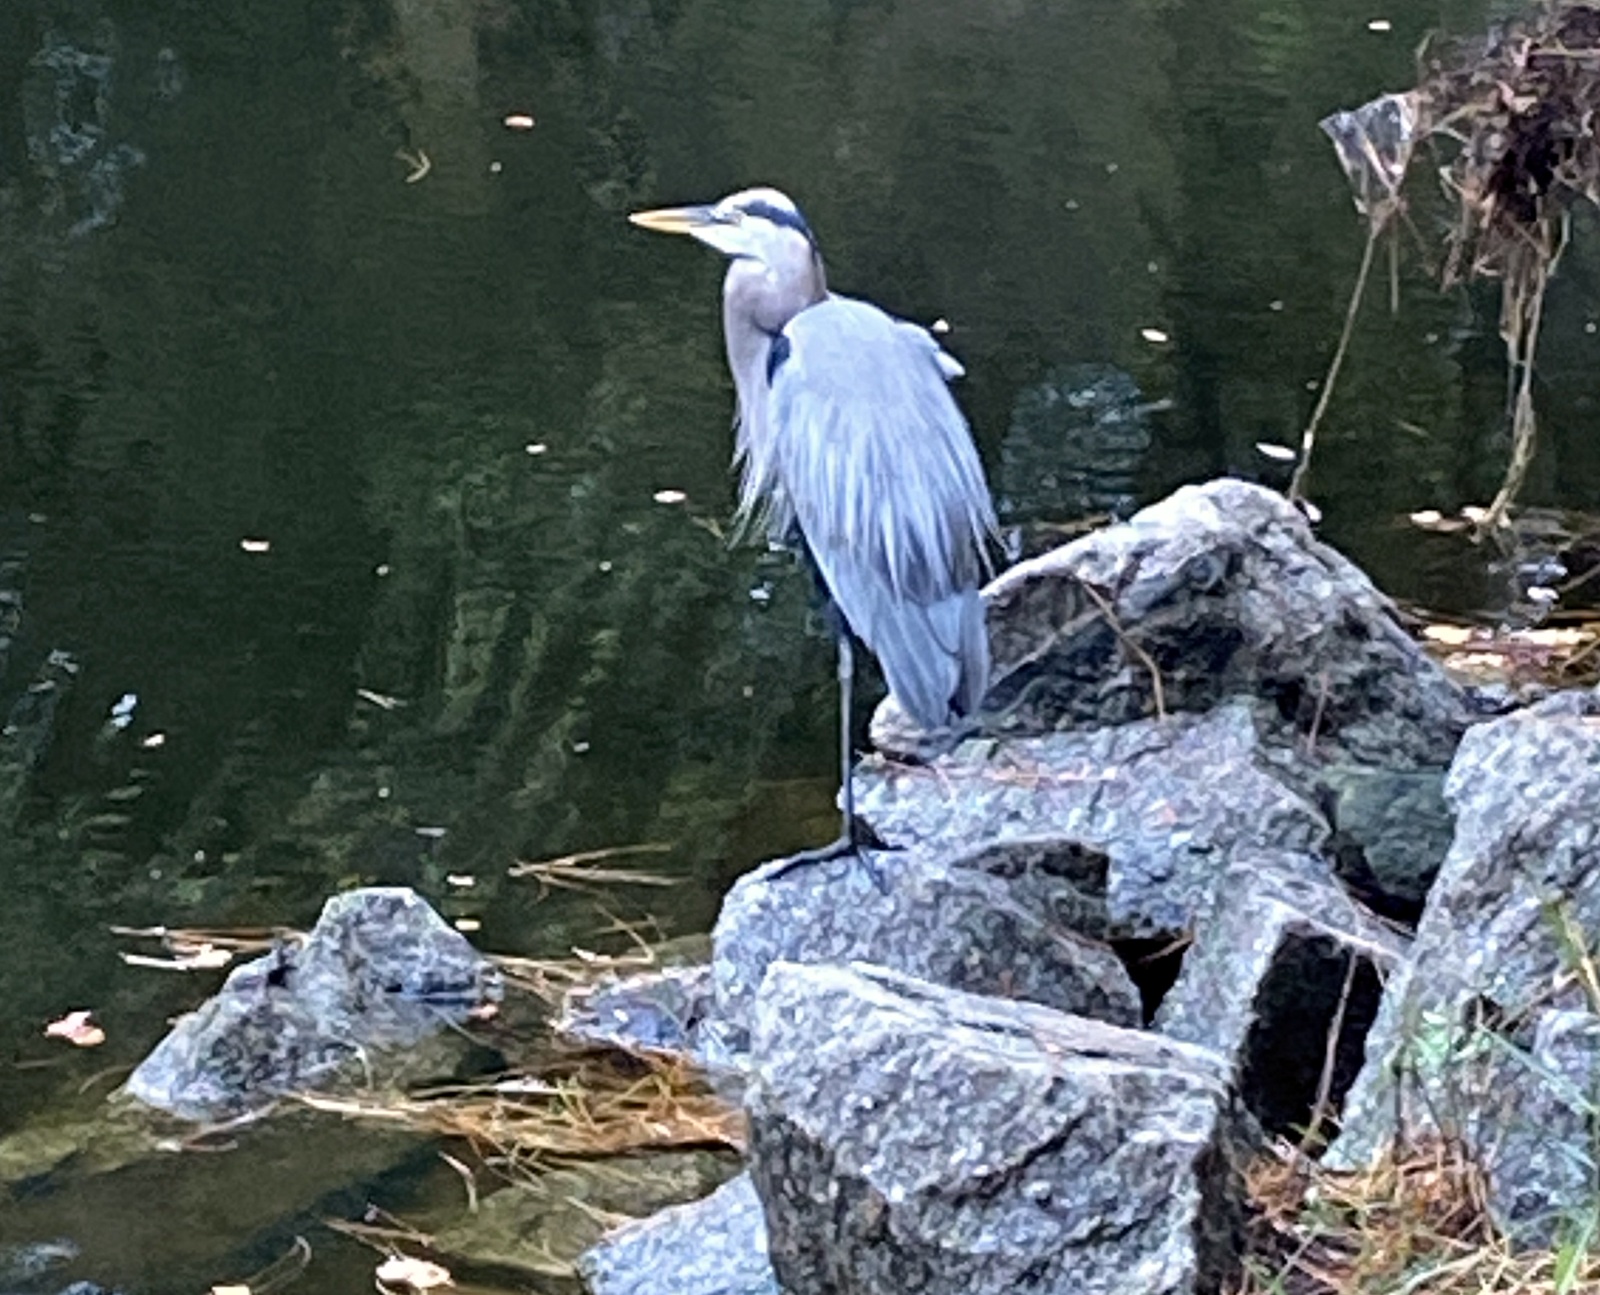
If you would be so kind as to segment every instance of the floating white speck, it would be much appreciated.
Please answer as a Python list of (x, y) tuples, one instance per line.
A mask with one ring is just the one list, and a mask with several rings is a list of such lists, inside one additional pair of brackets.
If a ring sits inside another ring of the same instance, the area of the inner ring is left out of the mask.
[(940, 317), (934, 321), (930, 326), (930, 331), (937, 335), (941, 335), (948, 334), (951, 330), (951, 324), (947, 319)]
[(1409, 515), (1409, 519), (1413, 525), (1424, 528), (1438, 526), (1443, 520), (1443, 514), (1437, 509), (1425, 509), (1413, 512)]
[(140, 746), (146, 749), (158, 749), (164, 746), (167, 740), (167, 734), (158, 731), (149, 734), (141, 740)]
[(1298, 501), (1298, 505), (1309, 523), (1316, 525), (1322, 521), (1323, 515), (1322, 510), (1309, 500), (1303, 499)]
[(122, 720), (124, 726), (130, 720), (138, 704), (137, 694), (129, 692), (121, 695), (110, 709), (110, 714), (113, 721)]
[(415, 835), (428, 839), (436, 840), (441, 839), (447, 834), (448, 829), (442, 826), (417, 826), (414, 830)]
[(1439, 333), (1432, 331), (1425, 334), (1424, 339), (1425, 343), (1429, 345), (1437, 344), (1439, 340)]
[(1108, 175), (1115, 175), (1120, 168), (1118, 163), (1114, 162), (1108, 162), (1105, 166), (1105, 170)]
[(1151, 344), (1166, 344), (1170, 339), (1169, 334), (1163, 330), (1152, 327), (1147, 327), (1140, 330), (1140, 335), (1142, 339)]
[(513, 113), (508, 115), (502, 120), (505, 127), (512, 130), (525, 131), (533, 129), (536, 124), (534, 117), (530, 114), (524, 113)]
[(476, 883), (476, 878), (468, 874), (448, 874), (445, 879), (448, 884), (454, 887), (466, 889), (474, 887)]
[(1256, 451), (1268, 459), (1280, 462), (1293, 462), (1297, 456), (1297, 452), (1290, 447), (1280, 444), (1261, 441), (1255, 444)]
[(1372, 32), (1379, 33), (1384, 33), (1392, 31), (1392, 24), (1390, 20), (1381, 18), (1377, 18), (1370, 20), (1367, 24), (1367, 29)]
[(575, 741), (572, 745), (572, 751), (576, 754), (586, 754), (591, 748), (591, 744), (587, 741)]
[(1148, 273), (1155, 274), (1159, 272), (1159, 263), (1153, 260), (1148, 262), (1147, 263), (1146, 268)]
[(745, 698), (753, 698), (755, 690), (753, 685), (745, 684), (741, 689), (741, 695)]
[(769, 603), (772, 597), (772, 589), (770, 585), (765, 583), (750, 589), (749, 596), (752, 601), (764, 605)]
[(528, 443), (524, 448), (526, 453), (531, 456), (537, 456), (545, 454), (549, 447), (544, 443)]
[(497, 160), (490, 163), (488, 169), (491, 174), (500, 174), (503, 170), (503, 164)]
[(613, 569), (613, 563), (609, 560), (603, 560), (598, 563), (598, 570), (602, 573), (610, 573)]
[(1080, 203), (1075, 199), (1067, 199), (1064, 204), (1065, 209), (1069, 211), (1076, 211), (1080, 209)]
[(1597, 325), (1595, 321), (1587, 321), (1584, 326), (1584, 330), (1586, 334), (1595, 334), (1597, 331)]
[(1274, 299), (1268, 303), (1269, 310), (1275, 312), (1280, 312), (1284, 310), (1285, 304), (1282, 299)]
[(245, 553), (265, 553), (270, 551), (271, 543), (268, 539), (247, 537), (240, 540), (239, 546)]
[(391, 568), (389, 564), (386, 563), (378, 565), (375, 569), (375, 574), (380, 577), (386, 577), (391, 573)]
[(681, 490), (668, 488), (656, 491), (653, 496), (654, 502), (665, 505), (683, 504), (687, 499), (686, 493)]
[(376, 790), (377, 797), (381, 800), (385, 800), (389, 799), (392, 793), (391, 788), (387, 786), (381, 786)]
[(478, 918), (466, 917), (461, 917), (454, 920), (453, 924), (456, 929), (464, 933), (476, 932), (481, 929), (481, 922)]

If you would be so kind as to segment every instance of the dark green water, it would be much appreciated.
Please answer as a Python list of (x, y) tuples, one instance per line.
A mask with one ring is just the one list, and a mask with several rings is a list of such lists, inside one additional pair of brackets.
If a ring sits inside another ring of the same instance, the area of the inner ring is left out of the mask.
[[(54, 649), (78, 666), (37, 763), (0, 805), (0, 1135), (84, 1106), (78, 1086), (104, 1067), (131, 1063), (215, 982), (126, 969), (108, 924), (308, 923), (329, 891), (359, 879), (415, 885), (455, 915), (480, 917), (485, 948), (547, 954), (598, 941), (608, 919), (587, 899), (544, 899), (503, 873), (512, 859), (644, 841), (670, 842), (683, 887), (649, 905), (675, 931), (704, 929), (728, 880), (760, 857), (823, 838), (831, 826), (832, 651), (787, 560), (726, 545), (730, 394), (721, 363), (715, 258), (628, 227), (627, 210), (774, 182), (799, 198), (823, 241), (834, 285), (926, 322), (943, 316), (970, 375), (960, 392), (991, 471), (999, 472), (1018, 404), (1064, 364), (1110, 363), (1171, 407), (1108, 493), (1145, 501), (1188, 479), (1275, 472), (1254, 443), (1296, 440), (1336, 337), (1363, 236), (1317, 119), (1410, 79), (1411, 52), (1426, 29), (1478, 30), (1481, 3), (1413, 4), (1386, 15), (1363, 0), (922, 0), (572, 0), (8, 0), (0, 9), (0, 589), (21, 596), (21, 616), (0, 667), (0, 703), (10, 709)], [(1500, 474), (1502, 373), (1491, 298), (1442, 297), (1413, 265), (1397, 316), (1367, 309), (1326, 431), (1314, 490), (1330, 536), (1397, 593), (1460, 609), (1495, 608), (1501, 584), (1482, 554), (1397, 527), (1397, 515), (1485, 499)], [(87, 1251), (79, 1273), (142, 1291), (203, 1288), (271, 1254), (309, 1206), (403, 1200), (408, 1179), (368, 1180), (371, 1147), (332, 1139), (317, 1157), (357, 1187), (331, 1199), (271, 1140), (209, 1164), (173, 1157), (122, 1185), (52, 1189), (0, 1208), (0, 1245), (67, 1233)], [(1546, 433), (1527, 499), (1584, 508), (1597, 494), (1600, 281), (1574, 256), (1551, 301), (1540, 395)], [(68, 1055), (39, 1036), (45, 1020), (93, 1006), (111, 1037), (100, 1051)], [(306, 1289), (343, 1289), (369, 1266), (324, 1237)], [(1005, 496), (1016, 518), (1041, 511), (1025, 479)], [(106, 729), (114, 704), (138, 697), (126, 729)]]

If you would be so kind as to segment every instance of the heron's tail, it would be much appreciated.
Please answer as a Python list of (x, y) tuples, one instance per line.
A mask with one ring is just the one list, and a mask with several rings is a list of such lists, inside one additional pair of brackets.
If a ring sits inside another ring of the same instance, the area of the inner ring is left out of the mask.
[(876, 617), (870, 647), (878, 657), (891, 693), (911, 718), (923, 729), (936, 730), (949, 726), (954, 719), (975, 714), (988, 687), (990, 659), (983, 600), (976, 589), (966, 589), (934, 603), (899, 602), (889, 614)]

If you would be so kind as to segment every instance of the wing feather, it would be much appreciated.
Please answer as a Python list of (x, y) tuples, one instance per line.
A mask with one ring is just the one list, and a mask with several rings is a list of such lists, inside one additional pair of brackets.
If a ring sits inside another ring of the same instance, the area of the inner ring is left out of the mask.
[(911, 716), (929, 728), (947, 724), (951, 710), (971, 711), (987, 683), (988, 651), (978, 587), (987, 569), (986, 542), (998, 529), (980, 463), (964, 419), (947, 388), (948, 368), (931, 336), (865, 303), (835, 296), (796, 315), (784, 329), (789, 353), (773, 374), (766, 408), (757, 412), (765, 437), (762, 483), (790, 511), (851, 628), (880, 658), (891, 689)]

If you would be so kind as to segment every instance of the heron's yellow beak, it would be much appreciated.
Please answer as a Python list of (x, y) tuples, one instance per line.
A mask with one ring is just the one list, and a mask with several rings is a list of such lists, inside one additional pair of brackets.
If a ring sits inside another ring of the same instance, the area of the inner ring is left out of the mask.
[(628, 216), (630, 222), (640, 227), (658, 232), (677, 234), (691, 234), (717, 222), (711, 206), (689, 206), (684, 207), (658, 209), (633, 213)]

